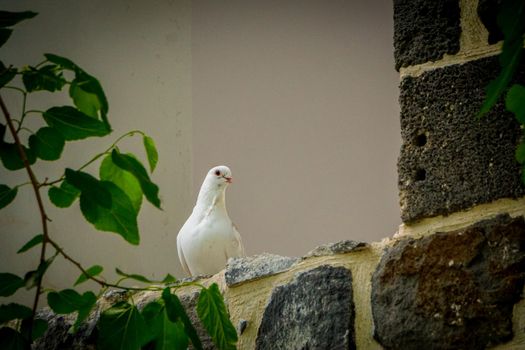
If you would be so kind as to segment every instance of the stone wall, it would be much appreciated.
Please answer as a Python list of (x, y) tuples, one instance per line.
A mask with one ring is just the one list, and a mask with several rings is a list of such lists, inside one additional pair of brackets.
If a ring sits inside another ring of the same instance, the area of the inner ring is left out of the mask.
[[(525, 276), (525, 190), (520, 181), (520, 170), (514, 159), (514, 150), (520, 136), (519, 126), (500, 103), (483, 119), (475, 119), (476, 114), (483, 99), (484, 87), (498, 72), (497, 54), (501, 48), (501, 35), (494, 27), (495, 0), (394, 0), (396, 65), (401, 77), (400, 90), (402, 145), (398, 166), (402, 225), (394, 236), (372, 244), (349, 241), (321, 246), (302, 257), (294, 258), (266, 254), (230, 261), (226, 270), (212, 277), (201, 280), (203, 284), (218, 283), (223, 291), (234, 323), (238, 327), (240, 349), (525, 349), (525, 302), (522, 298)], [(178, 291), (191, 314), (197, 291), (189, 287)], [(76, 348), (89, 347), (93, 338), (88, 326), (86, 332)], [(142, 292), (134, 297), (139, 304), (157, 295)], [(521, 66), (517, 79), (525, 79), (525, 66)], [(205, 348), (214, 348), (208, 338)], [(46, 338), (57, 339), (50, 331)]]

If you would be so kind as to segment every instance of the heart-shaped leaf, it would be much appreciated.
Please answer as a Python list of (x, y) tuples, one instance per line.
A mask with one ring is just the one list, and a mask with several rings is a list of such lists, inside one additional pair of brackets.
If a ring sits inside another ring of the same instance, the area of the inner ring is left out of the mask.
[(13, 201), (17, 194), (18, 189), (17, 187), (13, 188), (8, 187), (7, 185), (1, 184), (0, 185), (0, 210), (8, 205)]

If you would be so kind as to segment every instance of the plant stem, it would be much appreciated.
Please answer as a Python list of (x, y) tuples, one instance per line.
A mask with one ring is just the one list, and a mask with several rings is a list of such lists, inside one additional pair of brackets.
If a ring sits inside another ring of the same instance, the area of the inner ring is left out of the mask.
[[(77, 171), (80, 171), (84, 169), (104, 155), (110, 154), (110, 151), (115, 148), (118, 143), (119, 142), (126, 137), (131, 137), (138, 133), (143, 136), (146, 135), (142, 131), (138, 130), (134, 130), (126, 133), (122, 135), (118, 138), (103, 152), (98, 154), (91, 159), (80, 167)], [(47, 180), (40, 184), (40, 187), (47, 186), (51, 186), (64, 180), (65, 176), (66, 175), (62, 175), (61, 177), (55, 180), (47, 182)]]
[(23, 91), (23, 95), (22, 112), (21, 117), (16, 130), (17, 134), (21, 129), (26, 115), (26, 108), (27, 96), (27, 92), (25, 91)]
[(155, 288), (157, 287), (149, 288), (125, 287), (116, 284), (108, 283), (96, 277), (90, 275), (82, 265), (77, 261), (65, 252), (56, 242), (49, 238), (48, 241), (56, 250), (60, 254), (67, 260), (71, 262), (74, 265), (87, 277), (101, 286), (105, 288), (109, 287), (116, 288), (124, 290), (134, 290), (138, 291), (151, 290), (161, 290), (161, 288)]
[[(16, 144), (18, 151), (31, 182), (36, 198), (41, 219), (43, 234), (43, 240), (40, 255), (40, 265), (45, 263), (46, 245), (49, 240), (47, 221), (48, 221), (39, 189), (39, 183), (31, 168), (28, 160), (9, 113), (5, 104), (1, 96), (0, 97), (0, 107), (5, 117), (8, 126)], [(42, 287), (42, 283), (43, 275), (39, 275), (37, 278), (37, 287), (33, 304), (31, 320), (29, 327), (29, 334), (32, 334), (32, 327), (38, 305), (39, 298)]]

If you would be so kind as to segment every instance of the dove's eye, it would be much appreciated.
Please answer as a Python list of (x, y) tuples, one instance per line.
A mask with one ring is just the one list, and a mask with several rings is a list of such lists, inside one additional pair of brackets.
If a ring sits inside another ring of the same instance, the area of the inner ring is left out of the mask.
[(216, 170), (215, 173), (215, 175), (220, 176), (221, 174), (222, 173), (218, 170)]

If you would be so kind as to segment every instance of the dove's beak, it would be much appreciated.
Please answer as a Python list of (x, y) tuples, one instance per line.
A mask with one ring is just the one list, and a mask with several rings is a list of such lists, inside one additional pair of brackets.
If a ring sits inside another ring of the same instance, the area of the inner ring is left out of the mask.
[(232, 177), (224, 177), (226, 180), (226, 182), (231, 184), (232, 182)]

